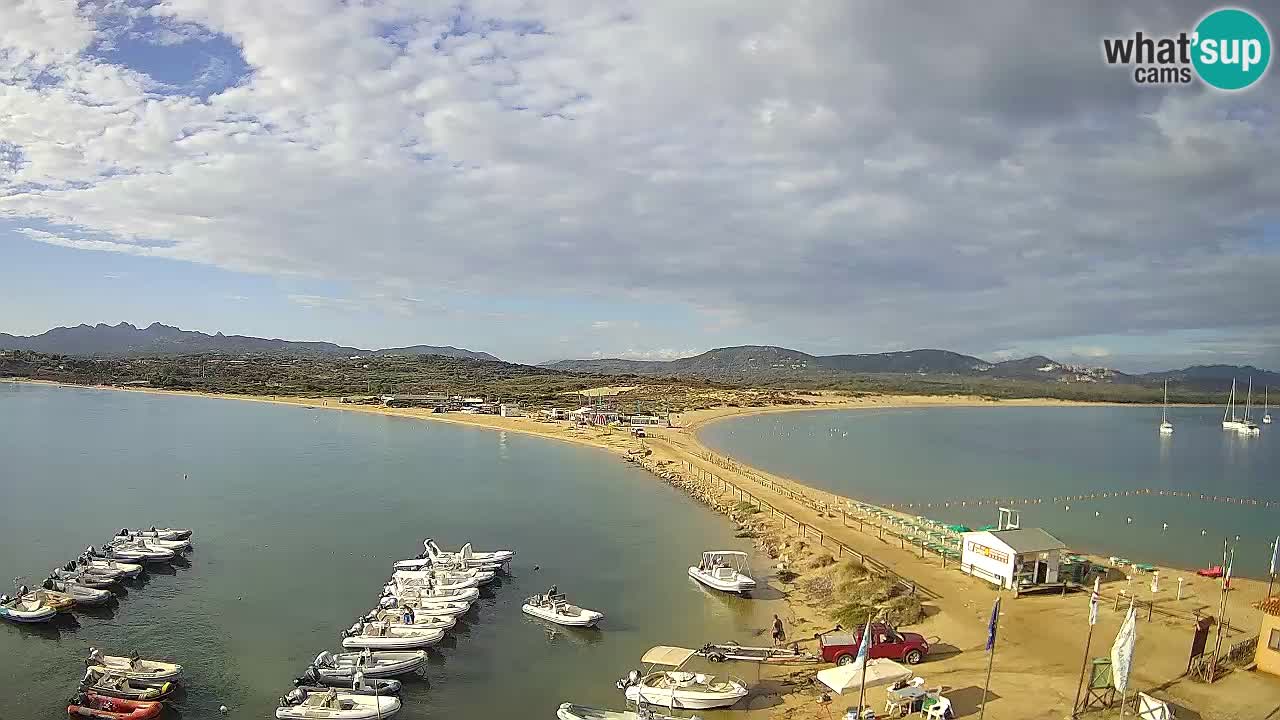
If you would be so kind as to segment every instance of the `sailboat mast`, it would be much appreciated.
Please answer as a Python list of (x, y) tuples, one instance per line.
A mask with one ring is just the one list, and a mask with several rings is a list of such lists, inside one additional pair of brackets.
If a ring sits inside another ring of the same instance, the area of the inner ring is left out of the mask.
[(1223, 421), (1227, 422), (1231, 413), (1234, 402), (1235, 386), (1236, 382), (1234, 378), (1233, 379), (1229, 399), (1224, 415)]
[(1167, 422), (1167, 391), (1168, 381), (1166, 378), (1164, 385), (1164, 396), (1162, 414), (1162, 423)]
[(1252, 380), (1250, 376), (1248, 387), (1248, 392), (1245, 411), (1244, 416), (1244, 420), (1248, 421), (1251, 408), (1251, 396)]

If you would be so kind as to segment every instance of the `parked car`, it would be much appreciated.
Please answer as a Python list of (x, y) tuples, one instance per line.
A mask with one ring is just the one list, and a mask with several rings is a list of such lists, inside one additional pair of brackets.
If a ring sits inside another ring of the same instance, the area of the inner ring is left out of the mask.
[[(928, 643), (923, 636), (916, 633), (898, 631), (886, 623), (873, 623), (871, 629), (872, 646), (869, 653), (871, 659), (886, 658), (912, 665), (920, 663), (927, 655), (929, 651)], [(865, 626), (860, 626), (851, 632), (845, 632), (840, 629), (819, 635), (822, 660), (839, 665), (851, 664), (856, 658)]]

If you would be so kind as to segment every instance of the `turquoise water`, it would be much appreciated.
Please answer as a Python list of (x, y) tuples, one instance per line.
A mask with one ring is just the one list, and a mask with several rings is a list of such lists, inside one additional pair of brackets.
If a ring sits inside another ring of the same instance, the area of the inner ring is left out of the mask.
[[(66, 699), (73, 693), (89, 646), (177, 660), (187, 667), (188, 688), (166, 717), (217, 718), (217, 705), (228, 705), (231, 718), (271, 718), (277, 699), (320, 650), (340, 650), (339, 632), (372, 606), (393, 560), (414, 555), (428, 535), (450, 548), (471, 540), (478, 549), (516, 548), (513, 571), (432, 653), (425, 680), (407, 686), (401, 718), (551, 718), (558, 703), (569, 700), (621, 708), (621, 694), (612, 686), (650, 645), (750, 639), (764, 624), (761, 602), (722, 598), (700, 591), (684, 573), (703, 548), (747, 548), (724, 519), (605, 452), (531, 437), (422, 421), (255, 403), (0, 383), (0, 491), (0, 571), (34, 580), (122, 526), (172, 525), (196, 530), (189, 566), (150, 574), (111, 610), (78, 612), (49, 627), (0, 626), (0, 718), (64, 718)], [(522, 600), (552, 584), (607, 616), (601, 631), (549, 631), (520, 612)]]
[[(1160, 408), (1108, 407), (942, 408), (796, 412), (753, 416), (714, 423), (699, 433), (711, 448), (765, 470), (792, 477), (811, 486), (877, 503), (914, 503), (913, 512), (945, 521), (977, 526), (997, 522), (997, 506), (971, 502), (979, 498), (1043, 498), (1039, 504), (1013, 504), (1022, 511), (1022, 526), (1043, 526), (1076, 549), (1185, 568), (1202, 567), (1209, 561), (1220, 562), (1224, 538), (1239, 536), (1235, 572), (1265, 576), (1273, 542), (1280, 526), (1280, 425), (1264, 426), (1260, 437), (1247, 438), (1221, 430), (1221, 408), (1170, 408), (1175, 434), (1165, 439), (1157, 435)], [(1198, 500), (1200, 494), (1272, 501), (1272, 506)], [(1053, 501), (1054, 497), (1119, 491), (1121, 497)], [(1162, 490), (1194, 493), (1196, 499), (1159, 494)], [(1151, 490), (1151, 494), (1123, 496), (1137, 490)]]

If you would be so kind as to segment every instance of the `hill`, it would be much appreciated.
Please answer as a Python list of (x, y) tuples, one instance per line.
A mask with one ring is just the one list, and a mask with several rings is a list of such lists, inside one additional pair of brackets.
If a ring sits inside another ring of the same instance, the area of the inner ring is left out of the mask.
[(143, 329), (122, 321), (116, 325), (99, 324), (92, 326), (85, 324), (73, 327), (58, 327), (34, 336), (16, 336), (0, 332), (0, 349), (22, 350), (59, 355), (117, 357), (219, 353), (231, 355), (254, 354), (274, 354), (304, 356), (431, 355), (482, 360), (499, 360), (491, 354), (446, 346), (420, 345), (371, 351), (324, 342), (305, 342), (218, 333), (213, 335), (195, 331), (189, 331), (155, 322)]

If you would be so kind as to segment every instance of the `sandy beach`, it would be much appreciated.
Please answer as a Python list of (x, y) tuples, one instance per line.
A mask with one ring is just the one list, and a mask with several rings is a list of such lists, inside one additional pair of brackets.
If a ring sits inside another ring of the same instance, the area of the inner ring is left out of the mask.
[[(915, 668), (930, 688), (942, 685), (960, 717), (977, 716), (987, 664), (985, 648), (988, 615), (998, 593), (991, 585), (962, 573), (891, 539), (883, 540), (873, 527), (860, 526), (758, 484), (750, 475), (763, 476), (812, 500), (843, 501), (790, 479), (732, 463), (713, 462), (694, 432), (709, 422), (748, 414), (832, 409), (944, 406), (1052, 406), (1080, 404), (1052, 399), (992, 401), (974, 397), (805, 395), (808, 404), (758, 408), (717, 408), (674, 415), (671, 422), (679, 427), (651, 429), (647, 438), (637, 439), (621, 428), (576, 427), (569, 423), (486, 415), (440, 414), (421, 409), (339, 404), (336, 399), (226, 395), (109, 388), (113, 391), (189, 395), (416, 418), (527, 434), (602, 448), (651, 470), (669, 482), (695, 487), (694, 474), (710, 473), (746, 488), (771, 505), (859, 552), (868, 554), (929, 591), (922, 622), (905, 629), (925, 635), (933, 648), (928, 660)], [(1100, 619), (1094, 633), (1090, 657), (1105, 657), (1129, 603), (1120, 593), (1130, 591), (1141, 601), (1153, 601), (1162, 612), (1140, 622), (1132, 687), (1163, 696), (1207, 718), (1268, 717), (1280, 712), (1280, 679), (1238, 670), (1211, 686), (1184, 678), (1194, 611), (1216, 615), (1220, 584), (1183, 569), (1161, 568), (1163, 590), (1152, 598), (1144, 575), (1129, 584), (1122, 579), (1103, 584)], [(1088, 593), (1014, 597), (1006, 592), (986, 716), (994, 718), (1068, 718), (1085, 654)], [(832, 570), (814, 566), (827, 551), (762, 513), (734, 519), (766, 541), (781, 542), (788, 566), (801, 574), (792, 583), (772, 583), (785, 599), (788, 631), (792, 641), (832, 627), (828, 605), (814, 602), (803, 590), (808, 580)], [(785, 671), (766, 670), (761, 688), (752, 698), (746, 717), (826, 718), (857, 700), (838, 696), (828, 708), (808, 681), (814, 669)], [(1233, 628), (1223, 647), (1256, 635), (1261, 613), (1252, 606), (1265, 596), (1267, 583), (1237, 578), (1229, 595), (1229, 614)], [(702, 488), (698, 498), (720, 511), (733, 513), (734, 502)], [(1185, 579), (1183, 600), (1173, 599), (1178, 577)], [(883, 691), (870, 691), (871, 701), (883, 707)]]

